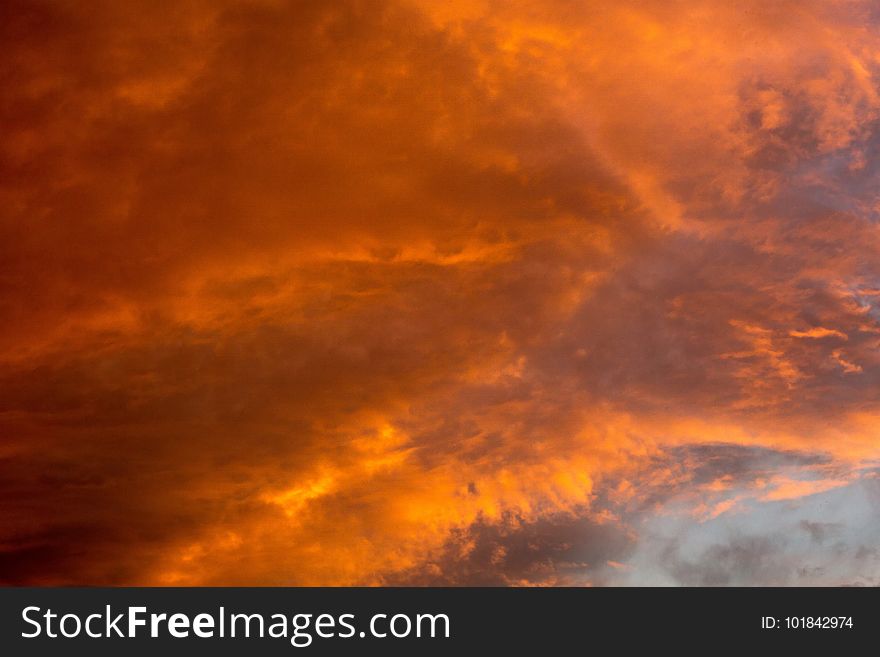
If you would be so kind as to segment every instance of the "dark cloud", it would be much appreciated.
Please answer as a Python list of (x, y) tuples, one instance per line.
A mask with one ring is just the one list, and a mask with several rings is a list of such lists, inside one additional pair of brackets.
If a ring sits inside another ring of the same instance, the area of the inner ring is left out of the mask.
[(779, 574), (778, 565), (774, 563), (772, 557), (777, 548), (767, 537), (742, 537), (728, 544), (711, 545), (693, 561), (682, 559), (672, 548), (664, 555), (663, 564), (677, 581), (686, 586), (725, 586), (741, 584), (745, 582), (761, 582), (768, 586), (778, 582)]
[(551, 516), (532, 522), (509, 516), (499, 522), (487, 523), (480, 521), (463, 530), (454, 531), (436, 559), (432, 557), (415, 569), (394, 574), (384, 581), (388, 585), (437, 586), (582, 585), (589, 584), (609, 569), (607, 562), (628, 557), (634, 537), (623, 528), (612, 523), (601, 523), (578, 516)]
[(821, 543), (834, 534), (837, 529), (839, 529), (839, 525), (832, 523), (812, 522), (808, 520), (804, 520), (799, 523), (799, 527), (804, 531), (808, 533), (812, 539), (818, 543)]

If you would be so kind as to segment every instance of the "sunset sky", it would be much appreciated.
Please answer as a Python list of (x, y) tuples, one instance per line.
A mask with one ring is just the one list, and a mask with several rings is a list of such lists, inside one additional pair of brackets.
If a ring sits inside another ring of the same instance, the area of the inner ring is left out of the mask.
[(385, 0), (201, 2), (7, 0), (0, 10), (0, 585), (880, 585), (880, 7), (870, 0)]

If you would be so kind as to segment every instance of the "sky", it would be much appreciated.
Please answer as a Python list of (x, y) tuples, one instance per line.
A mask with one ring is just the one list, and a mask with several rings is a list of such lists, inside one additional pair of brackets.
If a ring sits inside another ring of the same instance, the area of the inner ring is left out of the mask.
[(880, 9), (868, 0), (403, 0), (147, 2), (10, 0), (0, 4), (0, 581), (4, 585), (880, 585), (880, 175)]

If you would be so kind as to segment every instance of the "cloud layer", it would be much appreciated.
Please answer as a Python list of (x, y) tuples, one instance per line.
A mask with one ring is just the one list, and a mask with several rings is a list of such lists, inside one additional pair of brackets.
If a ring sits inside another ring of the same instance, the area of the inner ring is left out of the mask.
[(876, 525), (880, 413), (880, 236), (878, 232), (878, 16), (871, 2), (537, 1), (192, 2), (168, 10), (149, 3), (58, 3), (4, 2), (0, 130), (0, 582), (8, 584), (876, 584), (880, 578)]

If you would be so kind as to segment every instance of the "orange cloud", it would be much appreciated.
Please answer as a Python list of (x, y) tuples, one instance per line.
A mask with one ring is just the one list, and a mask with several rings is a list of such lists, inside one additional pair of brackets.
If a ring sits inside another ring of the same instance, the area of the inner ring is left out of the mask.
[[(195, 3), (161, 11), (148, 2), (57, 5), (22, 0), (2, 7), (0, 196), (0, 582), (14, 584), (583, 584), (693, 581), (691, 569), (664, 561), (651, 522), (708, 528), (734, 512), (740, 522), (817, 495), (861, 495), (877, 463), (880, 243), (876, 229), (877, 55), (876, 12), (868, 2), (716, 2), (422, 1)], [(855, 555), (866, 537), (846, 534)], [(831, 521), (799, 517), (813, 530)]]

